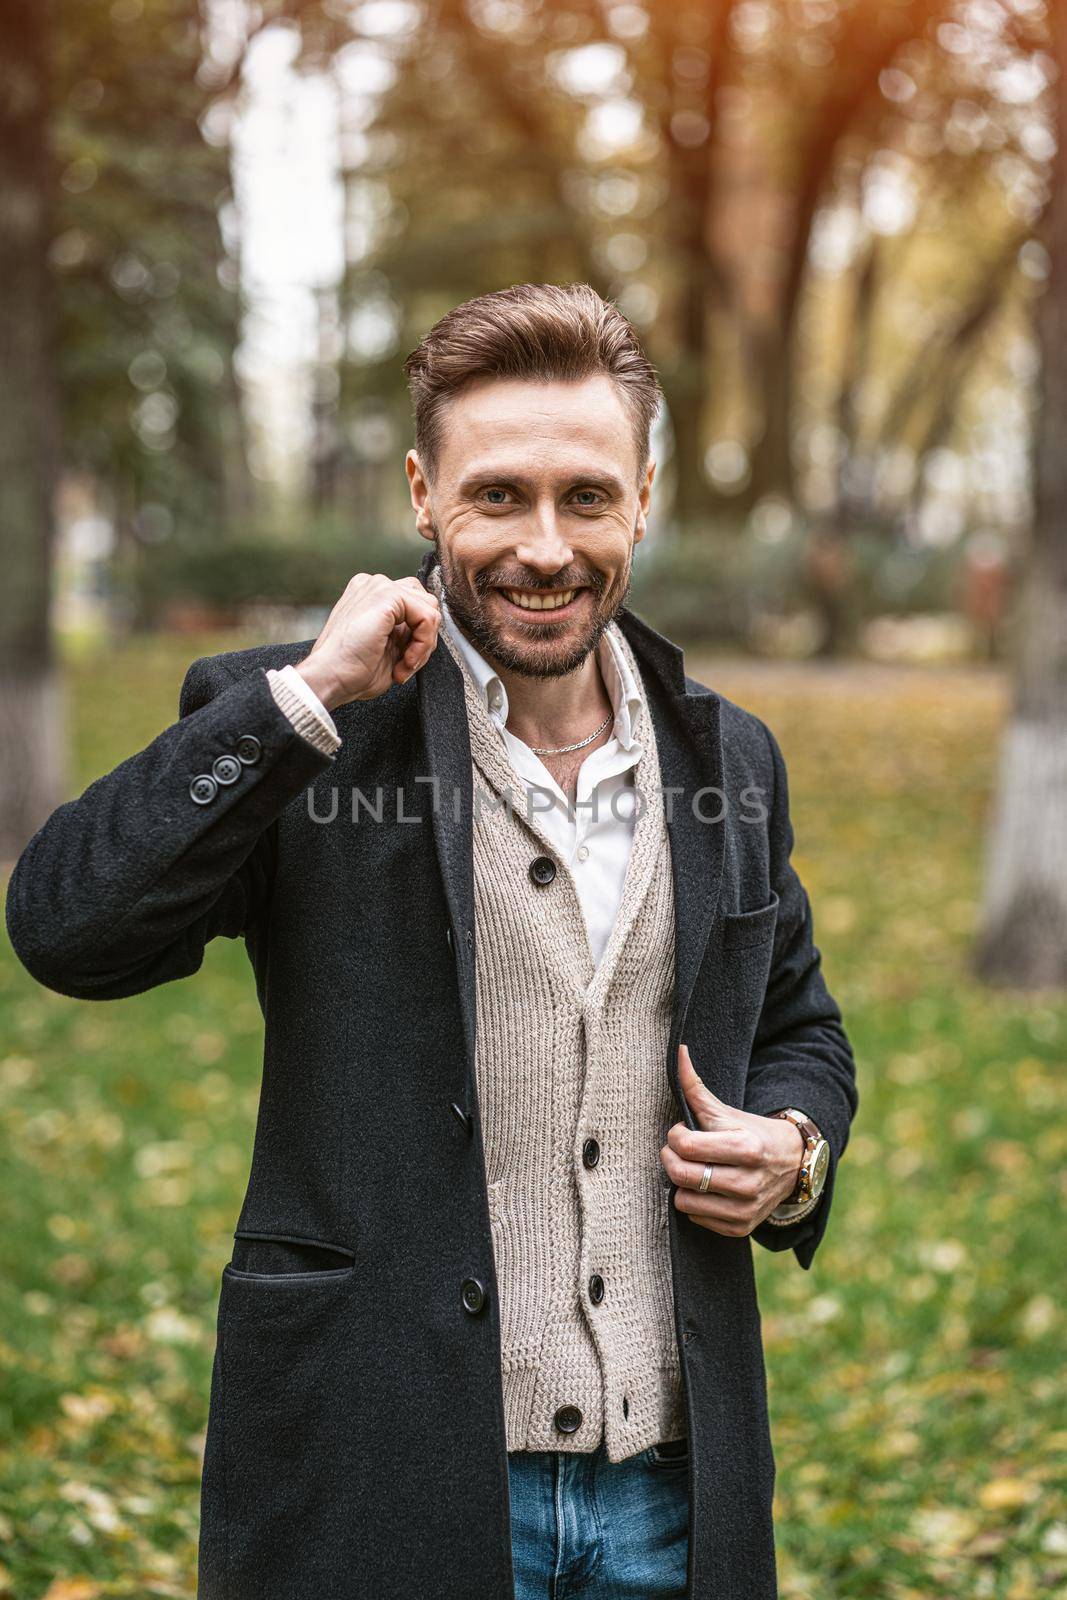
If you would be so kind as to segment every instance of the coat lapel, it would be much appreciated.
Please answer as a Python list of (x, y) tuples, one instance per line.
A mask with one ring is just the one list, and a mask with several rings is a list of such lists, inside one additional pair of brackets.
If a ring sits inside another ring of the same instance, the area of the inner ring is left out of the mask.
[(675, 987), (668, 1069), (677, 1098), (690, 1117), (677, 1083), (677, 1050), (683, 1036), (686, 1014), (718, 905), (725, 855), (725, 822), (701, 819), (718, 817), (725, 810), (720, 697), (710, 689), (687, 689), (683, 651), (625, 607), (617, 620), (640, 663), (656, 733), (671, 852), (675, 911)]
[[(424, 666), (416, 675), (421, 726), (428, 761), (433, 815), (433, 835), (451, 921), (453, 949), (460, 978), (459, 993), (469, 1068), (474, 1072), (476, 1028), (474, 969), (474, 939), (475, 917), (472, 820), (473, 808), (472, 761), (462, 671), (445, 648), (435, 648)], [(424, 587), (436, 554), (431, 548), (417, 573)]]
[[(711, 690), (687, 688), (682, 650), (625, 607), (616, 617), (641, 666), (656, 736), (671, 852), (675, 911), (675, 987), (668, 1069), (678, 1099), (676, 1062), (689, 1002), (716, 912), (724, 864), (725, 822), (701, 820), (720, 815), (724, 795), (720, 697)], [(431, 774), (435, 780), (434, 837), (452, 921), (461, 977), (461, 998), (469, 1057), (473, 1066), (475, 1033), (473, 952), (466, 933), (474, 928), (472, 761), (462, 671), (447, 650), (437, 648), (417, 676), (421, 721)], [(437, 553), (432, 547), (424, 557), (417, 576), (425, 588)]]

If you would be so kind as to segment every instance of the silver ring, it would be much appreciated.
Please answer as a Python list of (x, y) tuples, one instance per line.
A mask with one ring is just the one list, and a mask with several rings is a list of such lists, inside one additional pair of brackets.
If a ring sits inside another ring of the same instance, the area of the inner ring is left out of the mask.
[(698, 1192), (702, 1193), (706, 1193), (710, 1187), (714, 1166), (710, 1163), (706, 1163), (703, 1172), (698, 1188)]

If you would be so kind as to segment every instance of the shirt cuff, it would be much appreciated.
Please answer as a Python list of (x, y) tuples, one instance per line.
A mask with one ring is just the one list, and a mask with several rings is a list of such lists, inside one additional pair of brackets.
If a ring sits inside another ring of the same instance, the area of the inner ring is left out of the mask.
[(332, 717), (296, 668), (290, 664), (281, 669), (266, 669), (271, 691), (276, 703), (302, 737), (325, 754), (333, 754), (342, 742)]

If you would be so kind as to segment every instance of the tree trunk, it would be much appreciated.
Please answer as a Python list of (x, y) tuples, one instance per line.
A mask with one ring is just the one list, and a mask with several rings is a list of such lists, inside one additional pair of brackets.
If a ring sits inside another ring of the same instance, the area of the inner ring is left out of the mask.
[(0, 586), (0, 863), (12, 860), (63, 796), (63, 744), (59, 685), (50, 632), (50, 581), (54, 524), (53, 501), (58, 455), (58, 408), (52, 299), (49, 264), (51, 165), (48, 138), (48, 6), (44, 0), (9, 0), (0, 10), (0, 278), (5, 290), (0, 322), (0, 368), (5, 376), (0, 396), (0, 529), (4, 558), (3, 582)]
[(710, 246), (710, 221), (716, 195), (711, 153), (718, 129), (721, 90), (727, 70), (732, 0), (722, 0), (709, 24), (707, 73), (701, 93), (701, 109), (705, 125), (705, 136), (694, 143), (679, 137), (673, 114), (690, 106), (687, 98), (676, 91), (674, 56), (684, 39), (677, 14), (667, 9), (658, 19), (662, 52), (658, 67), (663, 84), (670, 87), (664, 99), (661, 133), (666, 147), (669, 181), (666, 225), (678, 280), (674, 297), (672, 355), (661, 363), (661, 376), (674, 438), (674, 491), (673, 520), (682, 536), (705, 533), (713, 520), (717, 499), (706, 472), (705, 459), (712, 365), (709, 316), (714, 302), (723, 303), (724, 285)]
[(1067, 426), (1067, 197), (1067, 7), (1052, 8), (1050, 19), (1059, 72), (1055, 87), (1060, 139), (1046, 222), (1051, 263), (1050, 277), (1037, 309), (1037, 329), (1042, 358), (1042, 392), (1034, 441), (1034, 518), (1030, 557), (1019, 612), (1016, 685), (1011, 719), (1002, 744), (998, 792), (988, 846), (986, 893), (975, 964), (978, 975), (992, 983), (1030, 989), (1067, 986), (1067, 453), (1063, 446)]

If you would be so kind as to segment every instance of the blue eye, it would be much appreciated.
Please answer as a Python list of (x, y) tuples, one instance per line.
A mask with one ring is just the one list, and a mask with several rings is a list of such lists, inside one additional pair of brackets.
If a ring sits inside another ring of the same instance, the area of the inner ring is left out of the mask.
[(499, 488), (491, 488), (486, 491), (487, 497), (500, 496), (500, 499), (490, 500), (494, 504), (501, 504), (505, 502), (507, 492)]

